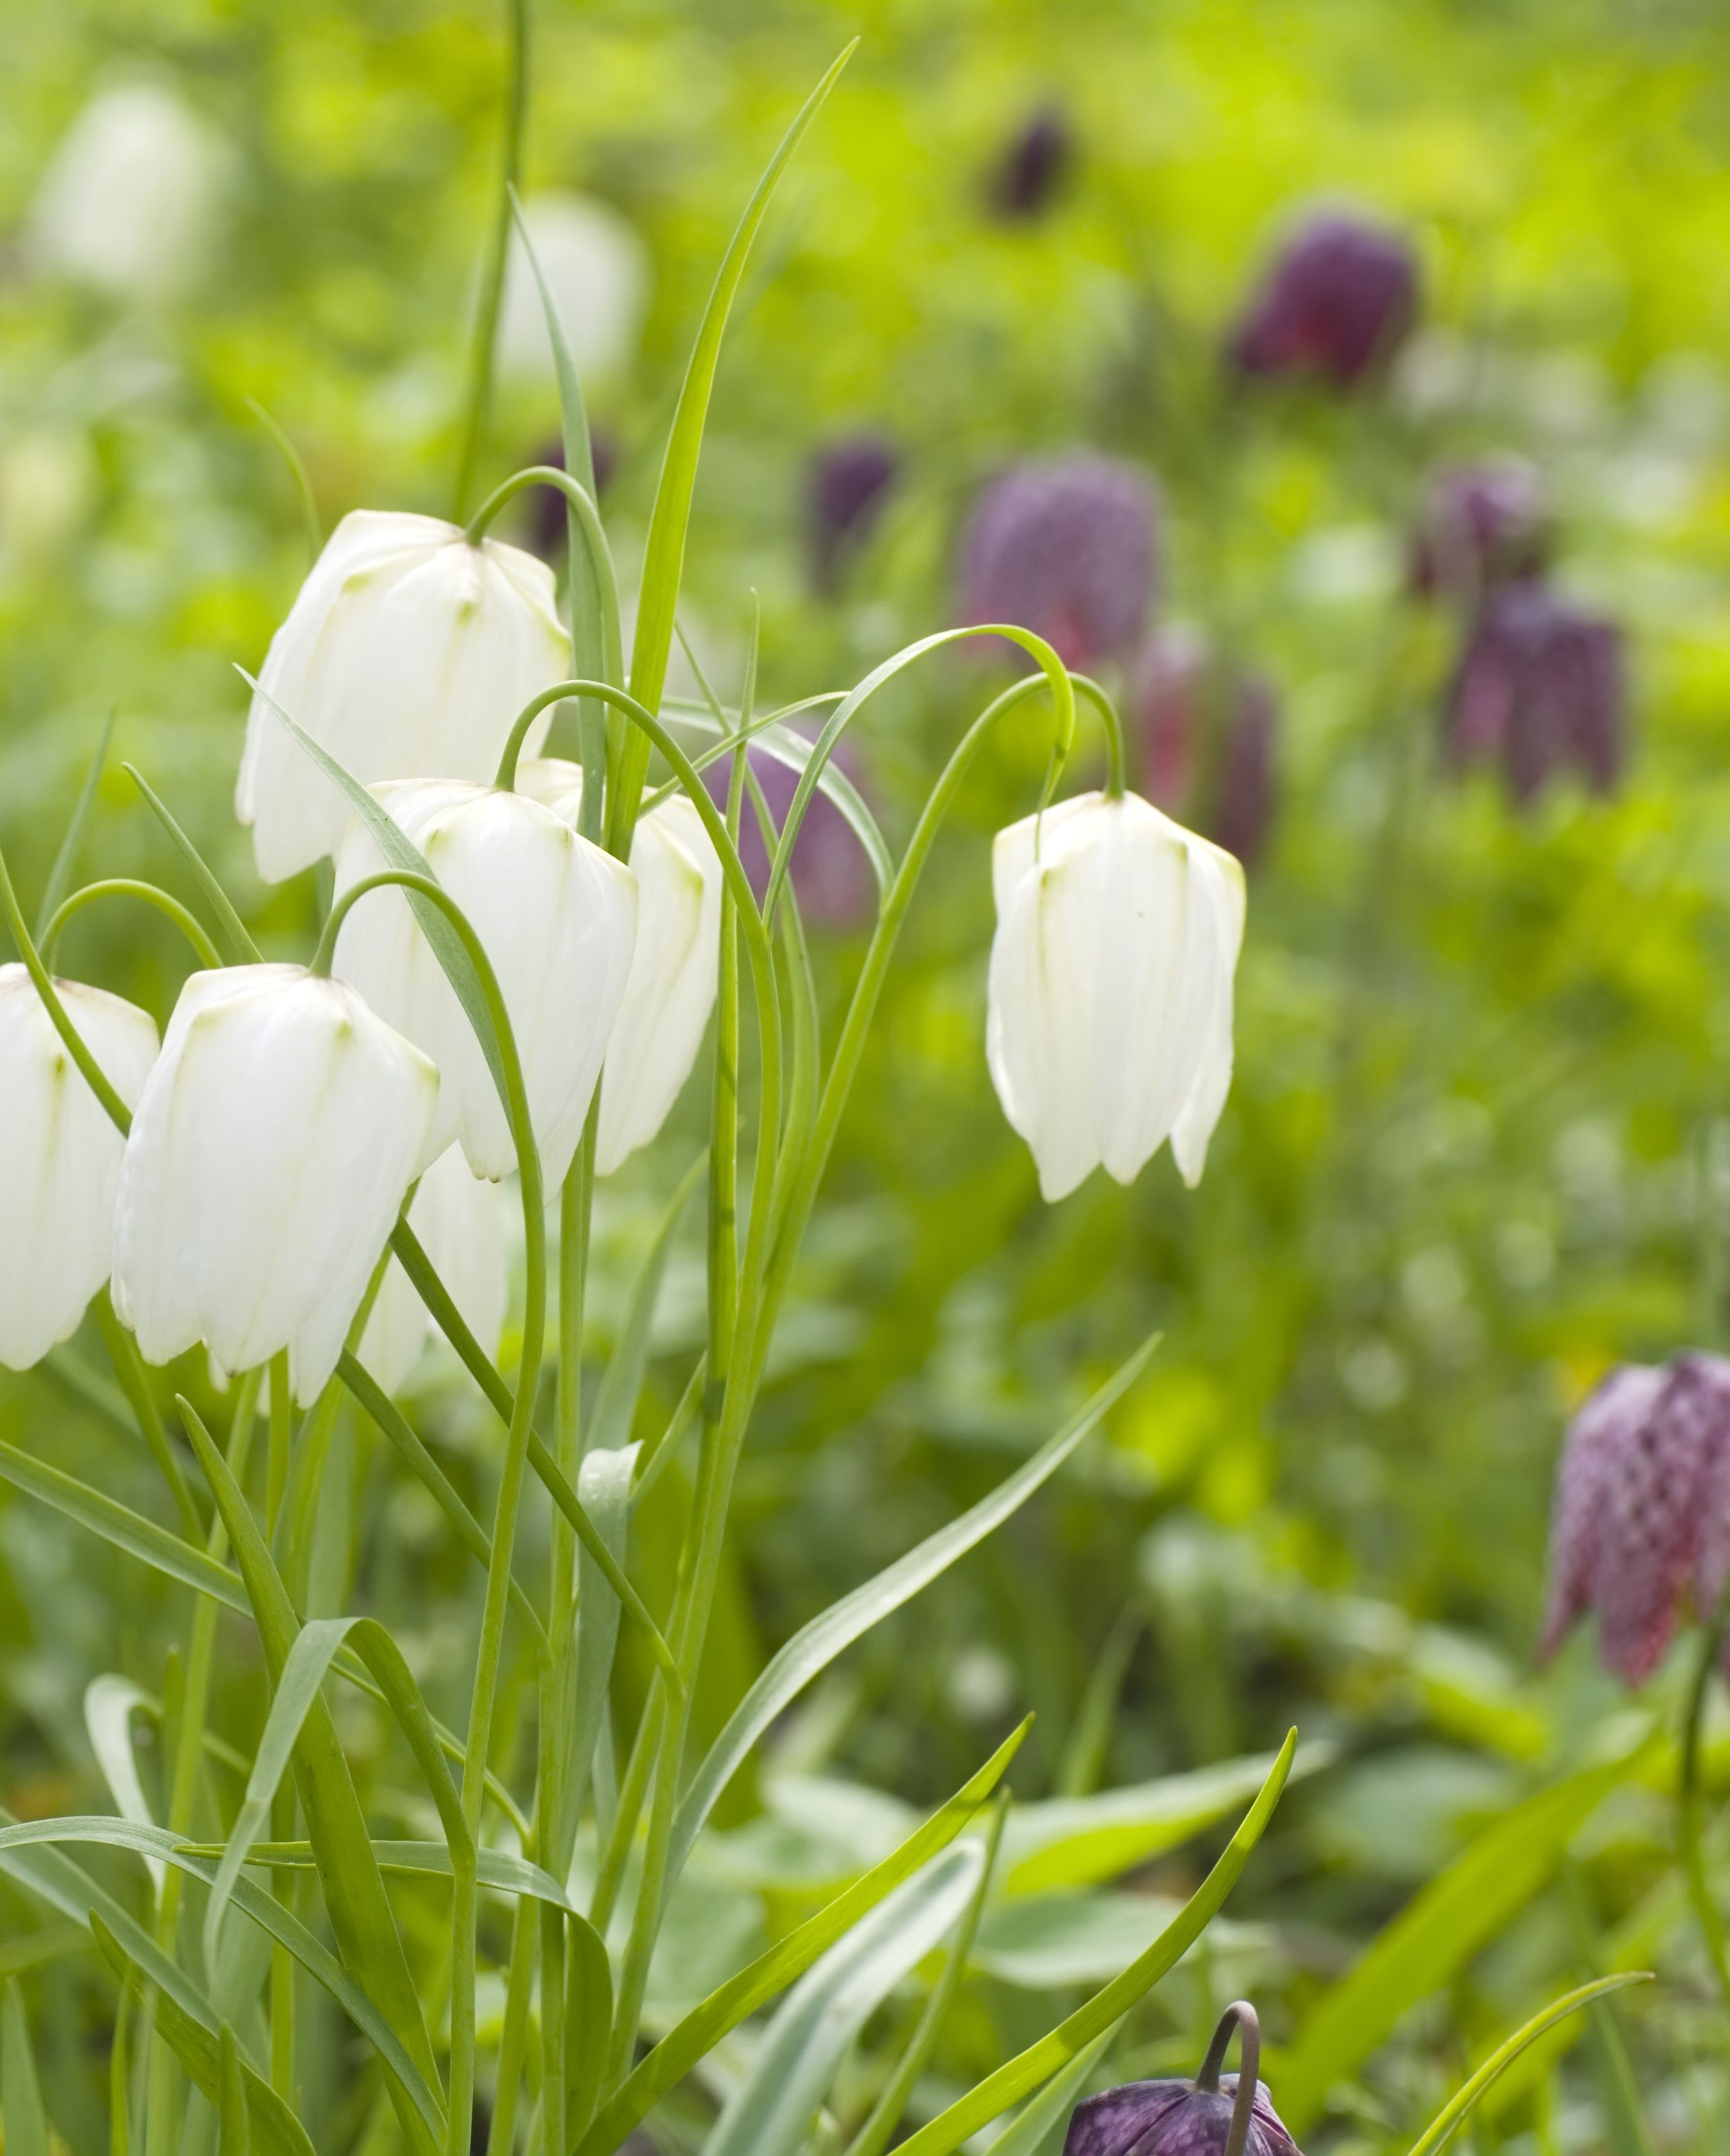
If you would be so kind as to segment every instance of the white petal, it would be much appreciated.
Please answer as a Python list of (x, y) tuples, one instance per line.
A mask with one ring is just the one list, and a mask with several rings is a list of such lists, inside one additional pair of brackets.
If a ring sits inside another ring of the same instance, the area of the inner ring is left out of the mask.
[[(489, 1356), (495, 1354), (503, 1327), (508, 1293), (506, 1199), (495, 1183), (475, 1178), (458, 1147), (452, 1147), (429, 1168), (421, 1180), (408, 1215), (411, 1225), (470, 1328)], [(383, 1389), (393, 1394), (407, 1380), (434, 1327), (424, 1305), (397, 1259), (391, 1259), (362, 1337), (359, 1358)]]
[[(22, 964), (0, 965), (0, 1365), (26, 1369), (75, 1329), (91, 1297), (108, 1277), (123, 1141), (69, 1055)], [(147, 1014), (118, 998), (76, 983), (59, 981), (57, 988), (73, 1024), (126, 1104), (136, 1101), (157, 1053), (157, 1029)]]

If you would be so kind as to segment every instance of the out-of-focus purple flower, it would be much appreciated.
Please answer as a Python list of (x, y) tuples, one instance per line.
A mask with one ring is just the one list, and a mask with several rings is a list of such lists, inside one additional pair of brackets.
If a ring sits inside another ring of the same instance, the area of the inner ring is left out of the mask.
[(1412, 542), (1411, 583), (1419, 593), (1475, 601), (1486, 591), (1508, 580), (1532, 576), (1543, 568), (1548, 552), (1548, 515), (1543, 481), (1534, 466), (1522, 458), (1507, 454), (1441, 471), (1434, 481)]
[[(562, 557), (567, 540), (567, 508), (564, 496), (551, 485), (534, 488), (529, 497), (530, 519), (529, 547), (542, 559), (552, 563)], [(619, 444), (608, 429), (591, 424), (590, 444), (598, 501), (603, 495), (619, 463)], [(531, 462), (564, 470), (562, 440), (555, 439), (544, 444)]]
[[(791, 880), (805, 917), (836, 929), (855, 926), (870, 916), (875, 904), (875, 884), (864, 849), (839, 808), (819, 789), (808, 806), (793, 853)], [(759, 744), (748, 751), (750, 764), (778, 830), (784, 820), (800, 777)], [(748, 792), (742, 806), (739, 847), (742, 864), (760, 900), (767, 889), (770, 859)], [(731, 773), (731, 759), (722, 757), (703, 768), (703, 782), (717, 804), (725, 805)], [(853, 761), (844, 742), (832, 761), (857, 783)]]
[(1532, 799), (1553, 773), (1572, 769), (1600, 794), (1612, 791), (1620, 774), (1625, 754), (1625, 672), (1622, 635), (1614, 624), (1577, 606), (1541, 582), (1521, 580), (1487, 593), (1455, 673), (1445, 707), (1445, 738), (1451, 761), (1459, 765), (1501, 757), (1512, 794), (1522, 804)]
[(1631, 1686), (1644, 1682), (1661, 1661), (1681, 1616), (1707, 1616), (1716, 1608), (1730, 1571), (1730, 1359), (1686, 1353), (1659, 1369), (1630, 1365), (1613, 1371), (1581, 1407), (1571, 1426), (1558, 1471), (1550, 1546), (1550, 1584), (1540, 1652), (1546, 1659), (1588, 1608), (1599, 1614), (1600, 1656), (1605, 1666)]
[(1146, 788), (1153, 801), (1252, 865), (1264, 850), (1276, 814), (1279, 700), (1272, 683), (1261, 673), (1216, 667), (1203, 638), (1181, 628), (1161, 630), (1146, 640), (1132, 679), (1131, 710), (1141, 737)]
[(1260, 377), (1314, 376), (1349, 389), (1387, 362), (1416, 321), (1419, 276), (1414, 251), (1404, 235), (1357, 216), (1328, 213), (1315, 216), (1297, 228), (1271, 264), (1229, 341), (1229, 357), (1241, 371)]
[(964, 624), (1006, 623), (1031, 629), (1047, 639), (1068, 666), (1083, 671), (1129, 652), (1143, 632), (1153, 598), (1158, 558), (1157, 501), (1150, 481), (1132, 466), (1093, 454), (1081, 454), (1016, 465), (990, 481), (980, 493), (966, 527), (961, 548), (960, 618)]
[(1009, 143), (993, 176), (990, 190), (991, 204), (998, 217), (1008, 222), (1024, 222), (1036, 219), (1050, 207), (1072, 166), (1075, 151), (1074, 135), (1065, 113), (1055, 105), (1047, 105), (1034, 114)]
[(814, 577), (819, 591), (833, 591), (844, 561), (875, 526), (899, 469), (899, 458), (892, 444), (879, 431), (865, 430), (835, 439), (820, 449), (810, 459), (807, 483), (809, 528)]
[[(1227, 2147), (1240, 2092), (1240, 2076), (1217, 2074), (1224, 2045), (1218, 2031), (1196, 2080), (1166, 2080), (1126, 2084), (1083, 2101), (1072, 2115), (1062, 2156), (1221, 2156)], [(1301, 2156), (1274, 2107), (1266, 2085), (1251, 2078), (1242, 2156)], [(1227, 2040), (1235, 2018), (1247, 2015), (1245, 2076), (1253, 2076), (1259, 2049), (1252, 2010), (1237, 2001), (1221, 2022)]]

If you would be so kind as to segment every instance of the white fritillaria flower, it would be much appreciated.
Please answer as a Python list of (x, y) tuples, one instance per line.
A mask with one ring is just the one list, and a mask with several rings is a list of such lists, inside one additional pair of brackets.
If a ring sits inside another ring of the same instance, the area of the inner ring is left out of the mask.
[[(507, 1218), (505, 1198), (496, 1183), (475, 1177), (458, 1146), (443, 1153), (422, 1178), (408, 1212), (408, 1222), (449, 1292), (459, 1312), (489, 1357), (496, 1356), (508, 1300)], [(395, 1393), (409, 1376), (427, 1340), (437, 1331), (424, 1304), (397, 1259), (391, 1259), (362, 1336), (358, 1358), (386, 1392)]]
[[(115, 1204), (124, 1142), (65, 1049), (24, 966), (0, 965), (0, 1364), (17, 1371), (29, 1368), (73, 1332), (110, 1270)], [(56, 981), (57, 992), (77, 1032), (127, 1106), (136, 1103), (157, 1053), (157, 1028), (146, 1014), (120, 998), (78, 983)]]
[[(636, 932), (637, 895), (633, 873), (536, 801), (511, 792), (456, 781), (424, 779), (383, 784), (372, 789), (474, 927), (495, 971), (521, 1061), (532, 1127), (548, 1188), (562, 1179), (579, 1140), (629, 975)], [(516, 1165), (505, 1111), (474, 1030), (400, 890), (385, 889), (362, 897), (341, 923), (333, 969), (434, 1060), (443, 1076), (436, 1142), (459, 1138), (475, 1173), (497, 1179)], [(357, 820), (341, 849), (336, 873), (338, 894), (383, 865), (371, 837)]]
[(163, 1363), (203, 1339), (224, 1370), (254, 1368), (285, 1347), (295, 1399), (310, 1403), (332, 1373), (349, 1326), (410, 1184), (429, 1163), (439, 1075), (429, 1060), (374, 1014), (353, 988), (295, 965), (262, 964), (196, 973), (185, 983), (138, 1106), (121, 1168), (115, 1226), (114, 1304), (149, 1362)]
[(987, 1049), (990, 1071), (1008, 1119), (1033, 1150), (1044, 1197), (1055, 1201), (1076, 1188), (1096, 1164), (1127, 1184), (1168, 1136), (1180, 1173), (1192, 1187), (1201, 1177), (1209, 1141), (1228, 1093), (1232, 1070), (1232, 984), (1245, 917), (1243, 872), (1234, 857), (1180, 827), (1142, 798), (1090, 793), (1057, 804), (998, 834), (993, 854), (997, 926), (990, 961)]
[[(625, 371), (634, 354), (648, 297), (649, 278), (647, 252), (636, 230), (610, 205), (574, 193), (556, 192), (530, 197), (522, 210), (536, 260), (555, 301), (578, 376), (585, 383)], [(514, 229), (498, 327), (498, 358), (506, 374), (549, 377), (553, 363), (542, 300), (519, 234)]]
[[(471, 547), (455, 525), (409, 513), (356, 511), (345, 517), (325, 547), (269, 649), (259, 686), (356, 778), (365, 783), (430, 775), (476, 780), (491, 777), (516, 716), (531, 699), (568, 674), (569, 642), (557, 617), (552, 569), (526, 552), (489, 539)], [(258, 870), (268, 880), (280, 880), (336, 851), (348, 824), (347, 803), (258, 697), (254, 698), (236, 793), (238, 819), (252, 828)]]
[(125, 300), (172, 297), (192, 283), (208, 261), (222, 214), (227, 152), (203, 122), (165, 88), (141, 83), (105, 90), (85, 107), (59, 146), (31, 207), (28, 233), (28, 252), (41, 267)]
[[(694, 1065), (716, 994), (722, 867), (697, 810), (683, 794), (674, 794), (638, 820), (629, 860), (639, 891), (637, 939), (630, 970), (603, 1070), (596, 1158), (597, 1172), (606, 1175), (656, 1136)], [(582, 773), (578, 764), (551, 758), (525, 761), (518, 768), (518, 787), (576, 827), (581, 808)]]

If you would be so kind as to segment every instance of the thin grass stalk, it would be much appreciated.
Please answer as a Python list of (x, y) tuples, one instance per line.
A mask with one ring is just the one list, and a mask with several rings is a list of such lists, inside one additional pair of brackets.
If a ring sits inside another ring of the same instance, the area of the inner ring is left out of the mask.
[(523, 138), (526, 131), (529, 77), (527, 0), (506, 0), (509, 58), (501, 154), (502, 178), (493, 228), (490, 236), (470, 359), (470, 377), (454, 493), (454, 513), (459, 518), (474, 485), (490, 400), (499, 321), (512, 221), (511, 195), (520, 179)]

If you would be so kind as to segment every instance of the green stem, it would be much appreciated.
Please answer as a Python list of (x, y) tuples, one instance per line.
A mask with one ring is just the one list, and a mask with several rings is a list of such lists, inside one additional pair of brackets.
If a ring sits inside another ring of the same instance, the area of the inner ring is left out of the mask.
[(0, 849), (0, 917), (3, 917), (50, 1020), (75, 1065), (123, 1137), (131, 1131), (131, 1113), (69, 1019), (23, 918), (5, 860), (3, 849)]
[(1720, 1659), (1730, 1625), (1730, 1585), (1726, 1585), (1711, 1625), (1702, 1631), (1700, 1651), (1689, 1692), (1683, 1730), (1678, 1793), (1678, 1843), (1690, 1897), (1712, 1969), (1727, 2006), (1730, 2008), (1730, 1955), (1723, 1920), (1712, 1892), (1702, 1851), (1702, 1745), (1705, 1705), (1712, 1671)]
[(509, 50), (499, 202), (484, 268), (480, 302), (470, 355), (470, 381), (454, 495), (454, 514), (459, 519), (474, 484), (490, 398), (499, 315), (505, 280), (512, 219), (511, 195), (520, 179), (529, 84), (527, 0), (506, 0), (506, 11)]
[(118, 1380), (172, 1496), (188, 1540), (202, 1540), (206, 1529), (150, 1388), (147, 1373), (132, 1334), (118, 1321), (107, 1288), (103, 1288), (94, 1300), (93, 1309)]
[(144, 880), (116, 877), (94, 882), (68, 896), (54, 910), (43, 930), (39, 943), (44, 964), (51, 964), (55, 942), (66, 923), (87, 906), (100, 899), (117, 896), (132, 897), (152, 906), (174, 923), (192, 946), (203, 967), (218, 970), (223, 963), (208, 933), (190, 910), (170, 894)]
[(288, 1354), (285, 1348), (271, 1358), (269, 1368), (269, 1409), (265, 1517), (267, 1537), (274, 1537), (289, 1477), (293, 1434), (293, 1404)]

